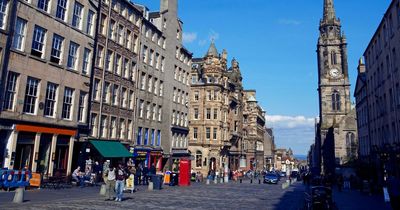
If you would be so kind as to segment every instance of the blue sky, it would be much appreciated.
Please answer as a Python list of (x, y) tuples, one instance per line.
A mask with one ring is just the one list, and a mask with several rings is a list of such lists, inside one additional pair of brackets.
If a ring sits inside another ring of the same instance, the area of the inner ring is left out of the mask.
[[(179, 17), (184, 23), (184, 30), (185, 46), (194, 53), (194, 57), (201, 57), (206, 53), (211, 39), (214, 38), (218, 50), (226, 49), (230, 58), (234, 57), (239, 61), (246, 89), (256, 89), (258, 101), (267, 112), (267, 125), (274, 128), (277, 147), (291, 147), (295, 154), (306, 154), (314, 138), (314, 118), (318, 116), (317, 75), (317, 62), (316, 47), (318, 36), (318, 26), (323, 10), (323, 0), (179, 0)], [(349, 68), (352, 90), (354, 89), (358, 62), (390, 3), (390, 0), (334, 0), (337, 15), (342, 21), (342, 29), (346, 34), (348, 42)], [(152, 11), (159, 9), (159, 0), (139, 0), (134, 2), (146, 5)]]

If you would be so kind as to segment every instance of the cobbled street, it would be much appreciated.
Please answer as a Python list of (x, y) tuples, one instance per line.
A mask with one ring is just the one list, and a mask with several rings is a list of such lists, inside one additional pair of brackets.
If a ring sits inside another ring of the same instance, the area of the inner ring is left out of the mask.
[(103, 196), (99, 196), (99, 187), (78, 188), (54, 190), (42, 189), (44, 190), (26, 191), (25, 196), (26, 203), (20, 204), (13, 204), (12, 200), (14, 193), (8, 193), (4, 192), (0, 193), (0, 209), (104, 209), (283, 209), (287, 210), (294, 209), (301, 209), (303, 202), (303, 196), (304, 188), (301, 183), (296, 183), (288, 188), (283, 190), (280, 184), (276, 185), (272, 185), (253, 183), (254, 184), (246, 183), (212, 184), (208, 185), (195, 183), (189, 187), (173, 187), (165, 186), (162, 190), (148, 191), (144, 186), (140, 186), (139, 191), (132, 194), (125, 193), (123, 202), (105, 201)]

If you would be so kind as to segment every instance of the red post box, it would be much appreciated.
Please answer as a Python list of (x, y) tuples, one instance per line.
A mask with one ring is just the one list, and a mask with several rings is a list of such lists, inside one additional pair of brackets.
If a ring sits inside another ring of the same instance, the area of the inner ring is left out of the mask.
[(191, 173), (190, 175), (191, 167), (191, 161), (186, 159), (181, 159), (179, 165), (179, 186), (190, 186), (190, 179)]

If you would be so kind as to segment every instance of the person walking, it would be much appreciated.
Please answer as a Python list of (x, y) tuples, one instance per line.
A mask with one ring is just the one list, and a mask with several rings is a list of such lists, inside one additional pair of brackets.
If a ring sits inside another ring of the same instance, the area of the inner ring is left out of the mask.
[(95, 164), (93, 169), (94, 169), (93, 171), (95, 175), (95, 183), (96, 185), (99, 181), (100, 183), (100, 180), (102, 172), (102, 167), (97, 160), (96, 162), (95, 160)]
[(136, 170), (135, 179), (135, 185), (139, 185), (141, 184), (142, 168), (141, 164), (139, 164)]
[(144, 166), (143, 169), (142, 173), (143, 175), (143, 185), (148, 185), (149, 170), (147, 166)]
[(115, 187), (116, 195), (115, 201), (117, 201), (121, 202), (123, 197), (124, 184), (125, 182), (126, 174), (125, 170), (122, 165), (121, 163), (120, 163), (117, 170), (116, 179), (116, 183)]
[(109, 170), (107, 171), (106, 194), (107, 197), (106, 202), (108, 199), (108, 201), (113, 199), (113, 195), (112, 191), (115, 191), (116, 177), (116, 169), (112, 166), (110, 164)]

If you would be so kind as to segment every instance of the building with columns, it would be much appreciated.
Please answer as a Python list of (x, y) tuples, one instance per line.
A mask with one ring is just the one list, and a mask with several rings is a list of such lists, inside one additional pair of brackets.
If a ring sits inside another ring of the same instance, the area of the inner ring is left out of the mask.
[(227, 59), (227, 52), (224, 50), (220, 55), (213, 41), (206, 54), (203, 58), (199, 58), (193, 59), (193, 65), (191, 73), (191, 86), (189, 102), (190, 106), (189, 127), (190, 125), (189, 138), (189, 150), (192, 157), (192, 167), (205, 175), (210, 171), (223, 171), (240, 169), (239, 163), (242, 152), (243, 104), (242, 79), (238, 62), (234, 58), (231, 63), (231, 68), (228, 68)]
[(19, 1), (0, 1), (6, 12), (1, 14), (3, 23), (2, 27), (10, 31), (11, 37), (7, 40), (6, 49), (2, 50), (5, 60), (2, 70), (0, 124), (0, 166), (12, 169), (29, 169), (33, 172), (41, 173), (47, 176), (51, 176), (57, 171), (70, 175), (74, 145), (81, 138), (81, 134), (87, 130), (88, 124), (87, 120), (90, 79), (93, 54), (97, 11), (97, 1), (59, 1), (51, 4), (41, 3), (37, 0), (27, 1), (17, 0)]
[(355, 110), (352, 106), (350, 99), (350, 86), (347, 59), (347, 41), (345, 36), (341, 29), (341, 21), (336, 17), (333, 0), (324, 0), (323, 17), (320, 22), (319, 28), (320, 34), (317, 45), (318, 65), (318, 82), (319, 104), (320, 115), (319, 126), (319, 136), (315, 145), (318, 146), (318, 155), (322, 157), (320, 163), (322, 172), (328, 174), (334, 174), (336, 166), (345, 164), (353, 159), (357, 154), (357, 132)]

